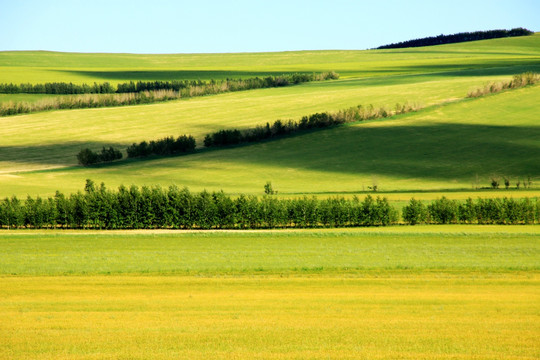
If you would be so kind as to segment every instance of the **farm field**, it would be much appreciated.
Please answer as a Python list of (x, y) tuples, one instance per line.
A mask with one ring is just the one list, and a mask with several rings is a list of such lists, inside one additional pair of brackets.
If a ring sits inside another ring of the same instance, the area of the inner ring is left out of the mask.
[[(530, 177), (533, 183), (540, 177), (540, 141), (540, 128), (537, 124), (538, 105), (535, 100), (540, 94), (540, 87), (535, 86), (476, 99), (463, 101), (382, 120), (364, 122), (262, 143), (221, 150), (212, 150), (186, 156), (139, 161), (132, 161), (91, 168), (72, 167), (47, 171), (21, 172), (5, 172), (1, 175), (3, 196), (14, 194), (21, 196), (28, 194), (52, 195), (58, 189), (68, 192), (79, 191), (88, 177), (105, 183), (110, 187), (133, 184), (186, 186), (193, 190), (223, 190), (229, 193), (248, 193), (261, 194), (266, 181), (272, 181), (274, 188), (283, 194), (292, 193), (361, 192), (376, 184), (380, 191), (420, 191), (444, 189), (468, 189), (488, 187), (493, 177), (509, 177), (513, 185)], [(41, 157), (46, 151), (74, 153), (73, 146), (14, 146), (4, 148), (7, 167), (15, 168), (35, 165), (38, 160), (20, 158), (20, 152), (29, 157)], [(110, 126), (101, 130), (113, 136), (122, 136)], [(17, 132), (13, 131), (14, 135), (7, 140), (17, 143)], [(19, 117), (3, 119), (16, 124)], [(62, 134), (70, 132), (58, 126), (57, 131)], [(89, 110), (73, 110), (65, 113), (84, 112)], [(39, 119), (41, 114), (27, 115)], [(118, 113), (126, 110), (118, 107)]]
[(249, 231), (122, 231), (4, 231), (0, 233), (0, 250), (2, 254), (0, 273), (6, 275), (127, 274), (236, 275), (265, 274), (308, 274), (381, 273), (403, 269), (415, 272), (432, 271), (475, 271), (486, 272), (540, 270), (540, 237), (536, 226), (441, 225), (431, 226), (336, 229)]
[[(262, 77), (265, 71), (322, 71), (335, 70), (342, 75), (340, 80), (309, 83), (290, 87), (246, 91), (145, 105), (109, 108), (52, 111), (2, 118), (0, 154), (0, 196), (52, 195), (57, 189), (67, 193), (79, 190), (87, 177), (114, 187), (121, 184), (186, 186), (193, 190), (223, 190), (228, 193), (261, 194), (263, 184), (270, 180), (280, 194), (360, 193), (375, 185), (382, 191), (408, 191), (467, 190), (489, 186), (492, 178), (510, 177), (513, 187), (517, 181), (531, 180), (533, 187), (540, 177), (537, 159), (540, 155), (539, 132), (537, 122), (539, 87), (535, 86), (476, 99), (465, 99), (467, 92), (491, 81), (509, 80), (512, 74), (540, 70), (540, 35), (402, 50), (277, 53), (259, 54), (155, 55), (0, 52), (0, 66), (3, 76), (15, 76), (0, 81), (30, 82), (23, 74), (35, 72), (32, 82), (50, 81), (37, 73), (66, 73), (58, 81), (78, 81), (85, 77), (89, 81), (137, 80), (138, 71), (168, 71), (175, 66), (182, 69), (199, 68), (202, 74), (227, 75), (231, 67), (252, 77), (256, 67)], [(132, 143), (171, 135), (190, 134), (196, 137), (200, 148), (205, 134), (221, 129), (246, 128), (281, 119), (299, 120), (302, 116), (324, 111), (335, 111), (358, 105), (394, 108), (395, 104), (406, 102), (423, 106), (425, 110), (378, 121), (364, 122), (253, 145), (221, 150), (205, 151), (190, 156), (123, 162), (95, 168), (78, 168), (75, 156), (84, 146), (97, 150), (104, 146), (113, 146), (123, 150)], [(94, 69), (82, 75), (75, 65)], [(122, 75), (121, 65), (132, 70)], [(154, 79), (171, 79), (171, 73)], [(148, 73), (140, 79), (153, 79)], [(20, 73), (11, 68), (17, 63)], [(12, 95), (2, 95), (5, 102)], [(50, 70), (54, 59), (56, 70)]]
[(331, 359), (383, 359), (399, 357), (405, 359), (535, 359), (540, 351), (537, 341), (540, 311), (538, 234), (534, 226), (421, 226), (392, 228), (325, 230), (236, 232), (71, 232), (33, 231), (3, 232), (0, 236), (2, 260), (0, 283), (4, 291), (0, 301), (0, 358), (34, 359), (147, 358), (161, 359), (186, 358)]
[(34, 52), (13, 52), (5, 51), (0, 53), (0, 83), (26, 83), (61, 82), (88, 83), (109, 81), (113, 84), (132, 80), (137, 81), (182, 79), (199, 80), (262, 76), (287, 72), (317, 72), (334, 70), (346, 78), (395, 75), (402, 74), (420, 74), (428, 72), (447, 72), (469, 70), (479, 70), (481, 75), (491, 75), (504, 71), (507, 75), (517, 73), (514, 68), (519, 67), (539, 66), (538, 59), (540, 52), (537, 45), (540, 38), (539, 33), (531, 36), (512, 38), (506, 38), (421, 48), (361, 51), (296, 51), (269, 53), (193, 54), (157, 54), (153, 55), (131, 54), (100, 54), (64, 53), (40, 51)]
[[(540, 358), (540, 238), (539, 225), (428, 225), (361, 228), (241, 231), (137, 230), (129, 231), (0, 229), (0, 359), (449, 359), (536, 359)], [(382, 195), (399, 210), (413, 197), (426, 202), (445, 196), (451, 199), (540, 197), (540, 88), (539, 84), (470, 99), (466, 93), (494, 81), (509, 81), (515, 74), (540, 71), (540, 39), (538, 35), (409, 49), (352, 51), (312, 51), (269, 53), (147, 55), (38, 52), (0, 52), (0, 83), (72, 82), (76, 83), (243, 78), (290, 73), (336, 71), (341, 79), (279, 88), (260, 89), (135, 106), (64, 110), (0, 117), (0, 198), (52, 197), (57, 189), (66, 195), (83, 190), (87, 178), (110, 189), (123, 185), (188, 187), (192, 192), (222, 190), (228, 195), (263, 195), (265, 182), (271, 182), (278, 198)], [(245, 129), (282, 119), (298, 120), (315, 112), (336, 111), (359, 105), (394, 109), (396, 103), (418, 104), (422, 110), (378, 120), (363, 121), (252, 144), (209, 150), (201, 145), (206, 134), (223, 129)], [(77, 166), (76, 154), (85, 146), (98, 151), (104, 146), (125, 150), (131, 143), (191, 133), (197, 140), (199, 150), (186, 156), (133, 159), (90, 167)], [(0, 94), (0, 103), (52, 99), (54, 95)], [(500, 181), (500, 190), (489, 189), (492, 180)], [(509, 189), (504, 189), (504, 179), (510, 179)]]

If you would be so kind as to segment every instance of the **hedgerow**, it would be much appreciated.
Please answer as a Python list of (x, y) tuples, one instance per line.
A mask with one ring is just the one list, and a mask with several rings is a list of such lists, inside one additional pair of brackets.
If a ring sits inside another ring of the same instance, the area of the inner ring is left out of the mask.
[(77, 158), (80, 165), (87, 166), (100, 163), (106, 162), (110, 162), (116, 160), (122, 159), (123, 155), (120, 151), (111, 147), (107, 149), (103, 146), (101, 153), (95, 152), (87, 148), (83, 149), (77, 154)]
[(404, 103), (406, 104), (396, 104), (395, 110), (390, 110), (385, 107), (376, 108), (371, 105), (366, 107), (361, 105), (333, 113), (325, 112), (312, 114), (302, 117), (300, 121), (289, 120), (285, 121), (279, 119), (271, 124), (267, 122), (265, 126), (260, 125), (253, 128), (238, 130), (240, 129), (230, 129), (220, 130), (206, 135), (204, 139), (204, 145), (207, 147), (218, 147), (250, 142), (254, 142), (309, 130), (316, 129), (326, 128), (346, 123), (359, 121), (384, 118), (399, 114), (416, 111), (421, 107), (417, 104)]
[(8, 102), (0, 104), (0, 116), (4, 116), (41, 111), (60, 109), (92, 108), (114, 106), (122, 106), (153, 103), (184, 98), (255, 89), (288, 86), (313, 81), (319, 81), (339, 78), (339, 74), (332, 72), (326, 72), (317, 74), (295, 74), (275, 76), (269, 76), (265, 78), (233, 79), (202, 81), (175, 81), (133, 82), (119, 84), (116, 89), (108, 83), (89, 85), (76, 85), (71, 83), (23, 84), (0, 84), (0, 93), (31, 93), (68, 94), (68, 96), (61, 96), (37, 101), (33, 103), (23, 102)]
[(175, 186), (164, 189), (158, 186), (150, 187), (120, 186), (117, 191), (111, 191), (102, 184), (97, 187), (91, 180), (87, 180), (84, 192), (78, 192), (69, 196), (56, 192), (55, 196), (46, 199), (29, 197), (23, 202), (16, 197), (6, 198), (0, 202), (0, 226), (11, 228), (50, 228), (131, 229), (166, 228), (179, 229), (243, 229), (284, 228), (334, 227), (351, 226), (383, 226), (397, 223), (397, 212), (384, 197), (373, 199), (370, 195), (361, 202), (357, 197), (350, 200), (339, 197), (321, 200), (314, 197), (306, 197), (295, 199), (280, 199), (267, 195), (260, 197), (243, 195), (233, 198), (221, 192), (209, 192), (191, 193), (187, 188), (181, 189)]
[(426, 206), (420, 201), (413, 199), (403, 208), (402, 213), (403, 220), (407, 223), (412, 225), (425, 223), (430, 224), (532, 224), (540, 222), (540, 203), (537, 199), (521, 198), (523, 199), (503, 198), (493, 198), (472, 200), (471, 197), (464, 202), (452, 200), (443, 197), (433, 201)]
[[(54, 197), (44, 199), (40, 197), (33, 198), (29, 196), (23, 201), (14, 196), (0, 201), (0, 227), (7, 228), (142, 229), (166, 228), (173, 229), (245, 229), (386, 226), (398, 223), (398, 213), (386, 198), (366, 196), (362, 201), (356, 197), (349, 199), (338, 197), (322, 199), (306, 196), (294, 199), (281, 199), (271, 195), (259, 197), (251, 195), (240, 195), (234, 198), (221, 192), (208, 192), (192, 193), (187, 188), (181, 189), (173, 185), (166, 189), (158, 186), (151, 187), (121, 186), (115, 191), (108, 190), (103, 183), (97, 187), (92, 180), (87, 180), (84, 191), (67, 196), (57, 191)], [(414, 199), (403, 209), (403, 221), (409, 224), (530, 224), (540, 223), (540, 202), (536, 199), (513, 199), (509, 198), (468, 200), (461, 202), (443, 197), (426, 205)]]

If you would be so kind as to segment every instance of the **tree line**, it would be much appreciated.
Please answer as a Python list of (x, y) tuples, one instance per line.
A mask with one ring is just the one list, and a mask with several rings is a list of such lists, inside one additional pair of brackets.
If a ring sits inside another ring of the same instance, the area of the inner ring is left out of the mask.
[[(316, 74), (298, 74), (275, 76), (271, 76), (264, 78), (258, 78), (217, 81), (213, 80), (206, 82), (199, 81), (143, 82), (120, 84), (120, 91), (113, 89), (109, 92), (88, 93), (75, 95), (69, 95), (39, 100), (33, 103), (25, 102), (8, 102), (0, 104), (0, 116), (5, 116), (49, 110), (90, 108), (117, 106), (124, 106), (144, 104), (208, 95), (262, 88), (288, 86), (310, 81), (319, 81), (339, 78), (339, 74), (331, 72)], [(0, 89), (5, 85), (5, 89), (10, 89), (14, 84), (0, 84)], [(69, 84), (68, 88), (72, 85), (76, 87), (77, 85)], [(184, 83), (186, 87), (179, 86)]]
[[(195, 151), (196, 145), (196, 141), (194, 137), (190, 135), (182, 135), (175, 139), (171, 136), (156, 140), (147, 141), (143, 141), (139, 143), (134, 143), (127, 148), (127, 158), (144, 157), (154, 155), (163, 156), (185, 154)], [(96, 164), (118, 160), (123, 158), (122, 152), (110, 146), (107, 150), (104, 146), (100, 152), (95, 152), (88, 148), (82, 149), (77, 155), (78, 163), (83, 166), (88, 166)]]
[[(252, 129), (236, 130), (221, 130), (206, 135), (204, 139), (204, 147), (218, 147), (232, 145), (247, 142), (254, 142), (286, 135), (296, 132), (319, 128), (325, 128), (349, 122), (386, 117), (398, 113), (402, 113), (418, 110), (418, 105), (403, 104), (396, 104), (395, 111), (390, 111), (383, 107), (377, 109), (371, 105), (367, 107), (359, 106), (334, 113), (317, 113), (302, 117), (300, 122), (276, 120), (271, 126), (268, 122), (265, 126), (258, 126)], [(127, 148), (127, 158), (143, 157), (154, 155), (158, 156), (183, 154), (194, 152), (196, 148), (196, 139), (191, 135), (183, 135), (175, 139), (171, 136), (162, 139), (134, 143)], [(103, 148), (102, 154), (96, 153), (89, 149), (83, 149), (76, 155), (80, 165), (86, 166), (119, 159), (123, 157), (107, 157)], [(111, 147), (109, 151), (114, 151), (116, 155), (121, 152)]]
[(122, 159), (123, 157), (122, 153), (118, 150), (111, 147), (107, 148), (103, 147), (101, 152), (95, 152), (87, 148), (80, 151), (77, 155), (77, 159), (80, 165), (87, 166), (105, 162), (110, 162), (116, 160)]
[[(251, 195), (229, 196), (221, 192), (208, 192), (192, 193), (186, 188), (180, 189), (174, 185), (166, 189), (159, 187), (120, 186), (116, 191), (108, 190), (103, 183), (98, 187), (92, 180), (87, 180), (84, 190), (67, 196), (58, 191), (52, 198), (28, 197), (23, 201), (14, 196), (0, 201), (0, 227), (5, 228), (136, 229), (168, 228), (173, 229), (244, 229), (383, 226), (399, 223), (399, 214), (386, 198), (367, 196), (363, 199), (336, 197), (321, 200), (314, 197), (305, 197), (294, 199), (281, 199), (271, 195), (259, 197)], [(413, 198), (402, 210), (402, 219), (406, 224), (532, 224), (540, 222), (540, 202), (536, 199), (471, 199), (461, 202), (443, 197), (427, 205)]]
[(33, 198), (29, 196), (23, 201), (14, 196), (0, 201), (0, 227), (17, 228), (128, 229), (146, 229), (161, 228), (184, 229), (248, 229), (281, 228), (337, 227), (346, 226), (382, 226), (396, 223), (398, 216), (397, 212), (385, 198), (367, 196), (362, 202), (358, 198), (348, 199), (340, 197), (322, 200), (312, 197), (306, 197), (295, 199), (279, 199), (273, 196), (256, 197), (243, 195), (233, 198), (221, 192), (208, 192), (192, 193), (187, 188), (181, 189), (173, 185), (167, 189), (156, 186), (152, 187), (120, 186), (117, 191), (108, 190), (103, 183), (98, 187), (88, 179), (84, 191), (67, 196), (57, 191), (54, 197), (44, 199), (40, 197)]
[(58, 82), (38, 84), (25, 83), (21, 84), (5, 83), (0, 83), (0, 93), (4, 93), (13, 94), (17, 93), (40, 94), (63, 94), (68, 95), (85, 94), (134, 93), (159, 90), (169, 90), (178, 91), (186, 89), (201, 87), (216, 88), (225, 88), (231, 91), (246, 90), (250, 89), (278, 87), (313, 81), (319, 81), (339, 78), (339, 74), (332, 71), (317, 74), (313, 73), (309, 74), (305, 73), (286, 74), (261, 78), (234, 79), (214, 80), (205, 81), (199, 80), (148, 81), (131, 81), (123, 83), (119, 83), (116, 88), (108, 82), (88, 84), (77, 84), (62, 82)]
[(182, 135), (175, 139), (175, 138), (171, 136), (156, 140), (152, 140), (148, 142), (144, 141), (138, 143), (134, 143), (127, 148), (127, 152), (128, 158), (143, 157), (153, 155), (175, 155), (192, 152), (196, 149), (196, 142), (193, 136), (189, 135)]
[(460, 202), (456, 200), (451, 200), (444, 197), (433, 201), (429, 204), (425, 204), (419, 200), (411, 199), (408, 205), (403, 208), (402, 217), (405, 222), (412, 225), (419, 224), (532, 224), (540, 222), (540, 202), (537, 198), (535, 199), (524, 198), (520, 199), (506, 198), (493, 198), (472, 200), (470, 197), (464, 202)]
[(524, 28), (514, 28), (510, 30), (493, 30), (487, 31), (465, 32), (448, 35), (440, 35), (433, 37), (429, 37), (405, 41), (381, 46), (375, 49), (389, 49), (402, 48), (417, 47), (438, 45), (472, 41), (508, 37), (525, 36), (534, 34), (534, 32)]
[(346, 123), (374, 119), (385, 118), (396, 114), (400, 114), (418, 110), (420, 107), (416, 104), (396, 104), (395, 110), (390, 110), (385, 107), (376, 108), (372, 105), (365, 107), (361, 105), (333, 113), (326, 112), (313, 114), (302, 117), (300, 121), (287, 120), (287, 121), (277, 120), (271, 124), (267, 122), (265, 126), (260, 125), (253, 128), (245, 129), (230, 129), (220, 130), (206, 135), (204, 139), (204, 145), (207, 147), (218, 147), (250, 142), (255, 142), (313, 129), (317, 129), (326, 128)]

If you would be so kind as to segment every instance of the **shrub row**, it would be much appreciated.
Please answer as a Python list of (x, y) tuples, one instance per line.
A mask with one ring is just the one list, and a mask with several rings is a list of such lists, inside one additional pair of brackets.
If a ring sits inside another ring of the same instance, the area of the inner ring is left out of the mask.
[(475, 223), (480, 224), (531, 224), (540, 222), (540, 201), (527, 198), (517, 200), (512, 198), (478, 199), (474, 202), (470, 197), (464, 203), (442, 197), (425, 206), (420, 200), (411, 199), (408, 205), (403, 208), (402, 215), (404, 221), (410, 224), (471, 224)]
[(524, 28), (515, 28), (510, 30), (494, 30), (488, 31), (466, 32), (448, 35), (440, 35), (433, 37), (429, 37), (390, 44), (378, 47), (377, 49), (386, 49), (403, 48), (414, 47), (429, 46), (463, 42), (499, 38), (531, 35), (535, 33)]
[(116, 160), (122, 159), (123, 155), (120, 151), (111, 147), (107, 149), (103, 146), (101, 153), (95, 152), (87, 148), (83, 149), (77, 154), (77, 158), (80, 165), (87, 166), (99, 163), (110, 162)]
[(160, 187), (119, 187), (118, 191), (110, 191), (102, 184), (97, 188), (92, 181), (87, 180), (84, 192), (79, 192), (68, 197), (57, 191), (56, 196), (45, 199), (28, 197), (25, 202), (13, 197), (0, 201), (0, 227), (19, 228), (75, 228), (114, 229), (172, 228), (190, 229), (195, 228), (250, 229), (288, 227), (298, 228), (354, 226), (380, 226), (392, 224), (397, 221), (397, 211), (383, 198), (373, 199), (370, 195), (360, 202), (357, 198), (350, 200), (338, 197), (324, 200), (308, 197), (286, 200), (270, 196), (258, 197), (241, 195), (234, 199), (221, 192), (210, 193), (206, 191), (195, 194), (185, 188), (181, 190), (174, 186), (164, 189)]
[(99, 84), (94, 82), (93, 85), (84, 84), (80, 85), (71, 83), (59, 82), (52, 82), (54, 83), (35, 84), (25, 83), (21, 84), (5, 83), (0, 83), (0, 93), (4, 93), (13, 94), (17, 93), (40, 94), (100, 94), (113, 93), (118, 91), (108, 82)]
[(177, 99), (181, 97), (181, 94), (170, 90), (158, 90), (149, 92), (117, 94), (89, 94), (57, 97), (39, 100), (33, 103), (23, 102), (8, 102), (0, 104), (0, 116), (5, 116), (42, 111), (68, 109), (97, 108), (102, 107), (121, 106), (146, 104)]
[(265, 88), (285, 86), (293, 84), (298, 84), (306, 82), (333, 79), (338, 79), (339, 75), (334, 72), (326, 72), (318, 74), (285, 74), (277, 76), (270, 76), (263, 78), (233, 79), (204, 81), (198, 80), (148, 81), (128, 82), (118, 84), (116, 88), (108, 82), (99, 84), (95, 83), (92, 85), (84, 84), (80, 85), (71, 83), (57, 82), (52, 83), (36, 84), (24, 83), (26, 84), (0, 83), (0, 93), (59, 94), (64, 94), (68, 95), (81, 94), (131, 93), (160, 90), (169, 90), (178, 91), (185, 89), (199, 87), (222, 87), (224, 86), (232, 91), (260, 88)]
[[(68, 109), (89, 108), (132, 105), (152, 103), (191, 97), (262, 88), (286, 86), (310, 81), (336, 79), (340, 76), (334, 72), (328, 72), (319, 74), (297, 74), (246, 79), (202, 82), (203, 81), (143, 82), (119, 84), (120, 90), (115, 90), (84, 94), (58, 97), (40, 100), (33, 103), (23, 102), (8, 102), (0, 104), (0, 116), (4, 116), (41, 111), (61, 109)], [(15, 88), (19, 85), (7, 84), (0, 84), (0, 91), (2, 88), (9, 93), (11, 88)], [(79, 85), (66, 84), (66, 88), (75, 87)], [(127, 90), (135, 90), (130, 92)]]
[(163, 138), (158, 140), (153, 140), (149, 142), (144, 141), (137, 144), (135, 143), (128, 147), (127, 150), (128, 158), (141, 157), (152, 155), (173, 155), (192, 152), (195, 150), (196, 142), (193, 136), (189, 135), (183, 135), (175, 139), (172, 136)]
[(486, 84), (483, 88), (478, 88), (469, 92), (466, 96), (470, 98), (474, 98), (482, 96), (493, 93), (497, 93), (504, 90), (524, 87), (529, 85), (533, 85), (540, 81), (540, 75), (532, 72), (524, 73), (523, 74), (515, 75), (511, 81), (505, 82), (494, 82)]
[(268, 123), (264, 126), (259, 126), (249, 129), (243, 129), (221, 130), (206, 135), (204, 141), (205, 147), (218, 147), (248, 142), (255, 142), (271, 138), (308, 130), (315, 129), (325, 128), (345, 123), (359, 121), (389, 117), (396, 114), (417, 111), (420, 105), (412, 105), (407, 103), (402, 105), (397, 103), (394, 111), (389, 110), (384, 107), (379, 108), (375, 108), (371, 105), (365, 108), (361, 105), (334, 113), (322, 112), (324, 113), (317, 113), (302, 117), (299, 122), (291, 120), (286, 121), (276, 120), (273, 124)]

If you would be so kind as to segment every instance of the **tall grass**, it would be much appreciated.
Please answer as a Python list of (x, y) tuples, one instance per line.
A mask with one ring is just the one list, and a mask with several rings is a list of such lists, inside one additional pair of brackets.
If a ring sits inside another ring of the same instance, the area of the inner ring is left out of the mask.
[(468, 98), (475, 98), (483, 96), (489, 94), (497, 93), (509, 89), (514, 89), (536, 84), (536, 83), (540, 81), (540, 75), (536, 73), (530, 72), (519, 74), (520, 75), (515, 75), (512, 80), (504, 82), (491, 82), (485, 85), (484, 87), (475, 89), (469, 92), (467, 95)]

